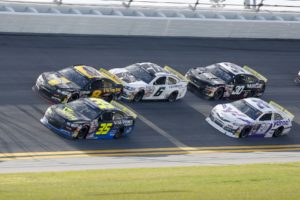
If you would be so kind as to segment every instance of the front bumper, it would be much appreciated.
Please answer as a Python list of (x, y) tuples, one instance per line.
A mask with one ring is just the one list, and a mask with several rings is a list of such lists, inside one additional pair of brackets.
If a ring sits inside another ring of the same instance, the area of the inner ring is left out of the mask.
[(48, 101), (50, 101), (52, 103), (63, 103), (67, 102), (68, 98), (68, 96), (67, 95), (63, 95), (55, 92), (56, 91), (51, 91), (51, 90), (41, 85), (36, 85), (32, 87), (32, 90)]
[(124, 89), (123, 90), (121, 94), (121, 98), (125, 99), (130, 101), (134, 99), (134, 97), (136, 94), (136, 92), (135, 91), (131, 91)]
[(194, 88), (198, 91), (197, 92), (201, 93), (201, 95), (204, 95), (208, 97), (213, 97), (214, 95), (214, 93), (217, 89), (218, 88), (214, 89), (208, 89), (206, 84), (199, 85), (190, 81), (188, 84), (189, 89), (190, 88)]
[(49, 123), (48, 119), (45, 116), (39, 121), (43, 124), (48, 128), (59, 135), (69, 139), (73, 138), (73, 133), (62, 128), (58, 128), (53, 125)]
[(206, 121), (212, 126), (222, 133), (230, 137), (236, 138), (240, 138), (239, 137), (240, 131), (239, 133), (238, 129), (233, 129), (228, 126), (228, 124), (227, 124), (221, 120), (211, 114), (210, 115), (210, 116), (206, 118)]

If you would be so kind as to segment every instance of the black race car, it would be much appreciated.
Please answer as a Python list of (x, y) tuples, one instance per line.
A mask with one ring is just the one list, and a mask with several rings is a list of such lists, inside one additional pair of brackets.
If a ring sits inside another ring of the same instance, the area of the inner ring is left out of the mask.
[(259, 97), (264, 93), (266, 85), (267, 79), (256, 71), (252, 69), (247, 66), (241, 67), (235, 64), (227, 62), (218, 63), (204, 67), (192, 68), (186, 73), (186, 77), (189, 81), (188, 87), (191, 89), (195, 89), (210, 99), (220, 99), (226, 97), (226, 98), (237, 99), (248, 97)]
[(76, 66), (68, 67), (57, 72), (45, 72), (40, 75), (37, 80), (33, 90), (37, 92), (42, 96), (54, 103), (63, 103), (72, 101), (77, 99), (81, 97), (100, 97), (106, 100), (106, 101), (110, 101), (121, 94), (123, 86), (122, 85), (122, 81), (120, 80), (114, 75), (102, 68), (98, 71), (92, 67), (83, 65)]
[(41, 120), (42, 123), (50, 129), (58, 134), (68, 138), (79, 139), (101, 139), (120, 138), (121, 136), (125, 136), (131, 133), (134, 127), (135, 119), (137, 116), (133, 111), (121, 104), (114, 101), (110, 103), (98, 98), (82, 98), (68, 103), (52, 105), (52, 106), (48, 108), (44, 116)]

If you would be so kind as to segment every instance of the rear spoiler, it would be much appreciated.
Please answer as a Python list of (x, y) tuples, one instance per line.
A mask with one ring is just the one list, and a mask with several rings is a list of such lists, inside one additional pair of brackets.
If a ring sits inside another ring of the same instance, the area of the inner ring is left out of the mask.
[(267, 82), (267, 78), (262, 75), (253, 69), (245, 65), (243, 68), (245, 70), (257, 77), (259, 79), (265, 81), (263, 82)]
[(165, 66), (164, 69), (169, 72), (177, 76), (182, 80), (188, 82), (188, 79), (182, 74), (169, 66)]
[(124, 82), (119, 78), (115, 75), (111, 73), (105, 69), (104, 68), (100, 68), (99, 70), (102, 74), (104, 76), (107, 78), (111, 79), (112, 80), (118, 84), (120, 84), (124, 85)]
[(120, 103), (115, 101), (111, 101), (110, 104), (111, 104), (120, 110), (124, 112), (128, 115), (134, 118), (137, 118), (137, 114), (131, 109)]
[(283, 113), (292, 121), (294, 119), (294, 115), (289, 111), (277, 103), (273, 101), (270, 101), (269, 104), (270, 105), (281, 111)]

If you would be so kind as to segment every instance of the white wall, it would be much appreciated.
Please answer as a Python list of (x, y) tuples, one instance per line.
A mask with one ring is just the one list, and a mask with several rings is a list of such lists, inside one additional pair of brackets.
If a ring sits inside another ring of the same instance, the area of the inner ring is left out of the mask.
[(0, 12), (0, 32), (35, 33), (51, 33), (74, 34), (110, 35), (152, 36), (176, 36), (199, 37), (247, 38), (281, 38), (300, 39), (300, 21), (253, 20), (208, 19), (194, 18), (154, 17), (132, 17), (120, 16), (98, 15), (86, 15), (29, 13), (22, 13)]

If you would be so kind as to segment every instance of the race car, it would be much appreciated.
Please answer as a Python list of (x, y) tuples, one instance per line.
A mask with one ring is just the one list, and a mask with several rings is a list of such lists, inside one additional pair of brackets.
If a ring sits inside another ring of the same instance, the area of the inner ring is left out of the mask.
[(115, 75), (124, 82), (124, 86), (123, 91), (121, 97), (127, 100), (137, 102), (143, 100), (162, 100), (166, 99), (171, 102), (175, 101), (184, 97), (186, 93), (187, 89), (187, 84), (188, 80), (181, 74), (175, 70), (168, 66), (166, 66), (163, 68), (156, 64), (148, 62), (141, 63), (136, 63), (131, 65), (124, 68), (115, 68), (108, 71)]
[(48, 128), (62, 136), (75, 139), (107, 139), (116, 138), (116, 139), (129, 134), (133, 131), (136, 115), (133, 111), (121, 104), (114, 101), (110, 103), (98, 98), (82, 98), (77, 100), (76, 100), (69, 103), (52, 105), (47, 109), (45, 114), (40, 121)]
[(221, 132), (231, 137), (238, 138), (244, 138), (249, 136), (266, 137), (277, 137), (286, 134), (290, 131), (292, 126), (293, 114), (278, 104), (272, 101), (268, 103), (260, 99), (251, 97), (253, 98), (247, 98), (230, 103), (226, 104), (220, 104), (214, 107), (209, 116), (205, 119), (208, 123)]
[(186, 73), (186, 77), (189, 81), (188, 88), (194, 89), (201, 94), (203, 94), (209, 99), (216, 99), (214, 100), (225, 98), (235, 99), (239, 99), (247, 97), (258, 97), (262, 96), (265, 90), (267, 79), (263, 76), (254, 70), (247, 66), (241, 67), (235, 64), (227, 62), (218, 63), (204, 67), (192, 68)]
[(295, 77), (294, 81), (296, 84), (300, 84), (300, 71), (299, 71), (296, 78)]
[(47, 72), (43, 73), (39, 76), (33, 89), (35, 91), (42, 96), (53, 103), (64, 103), (72, 101), (82, 97), (100, 97), (108, 101), (112, 100), (120, 95), (123, 87), (121, 82), (118, 78), (102, 68), (99, 71), (92, 67), (83, 65), (68, 67), (57, 72)]

